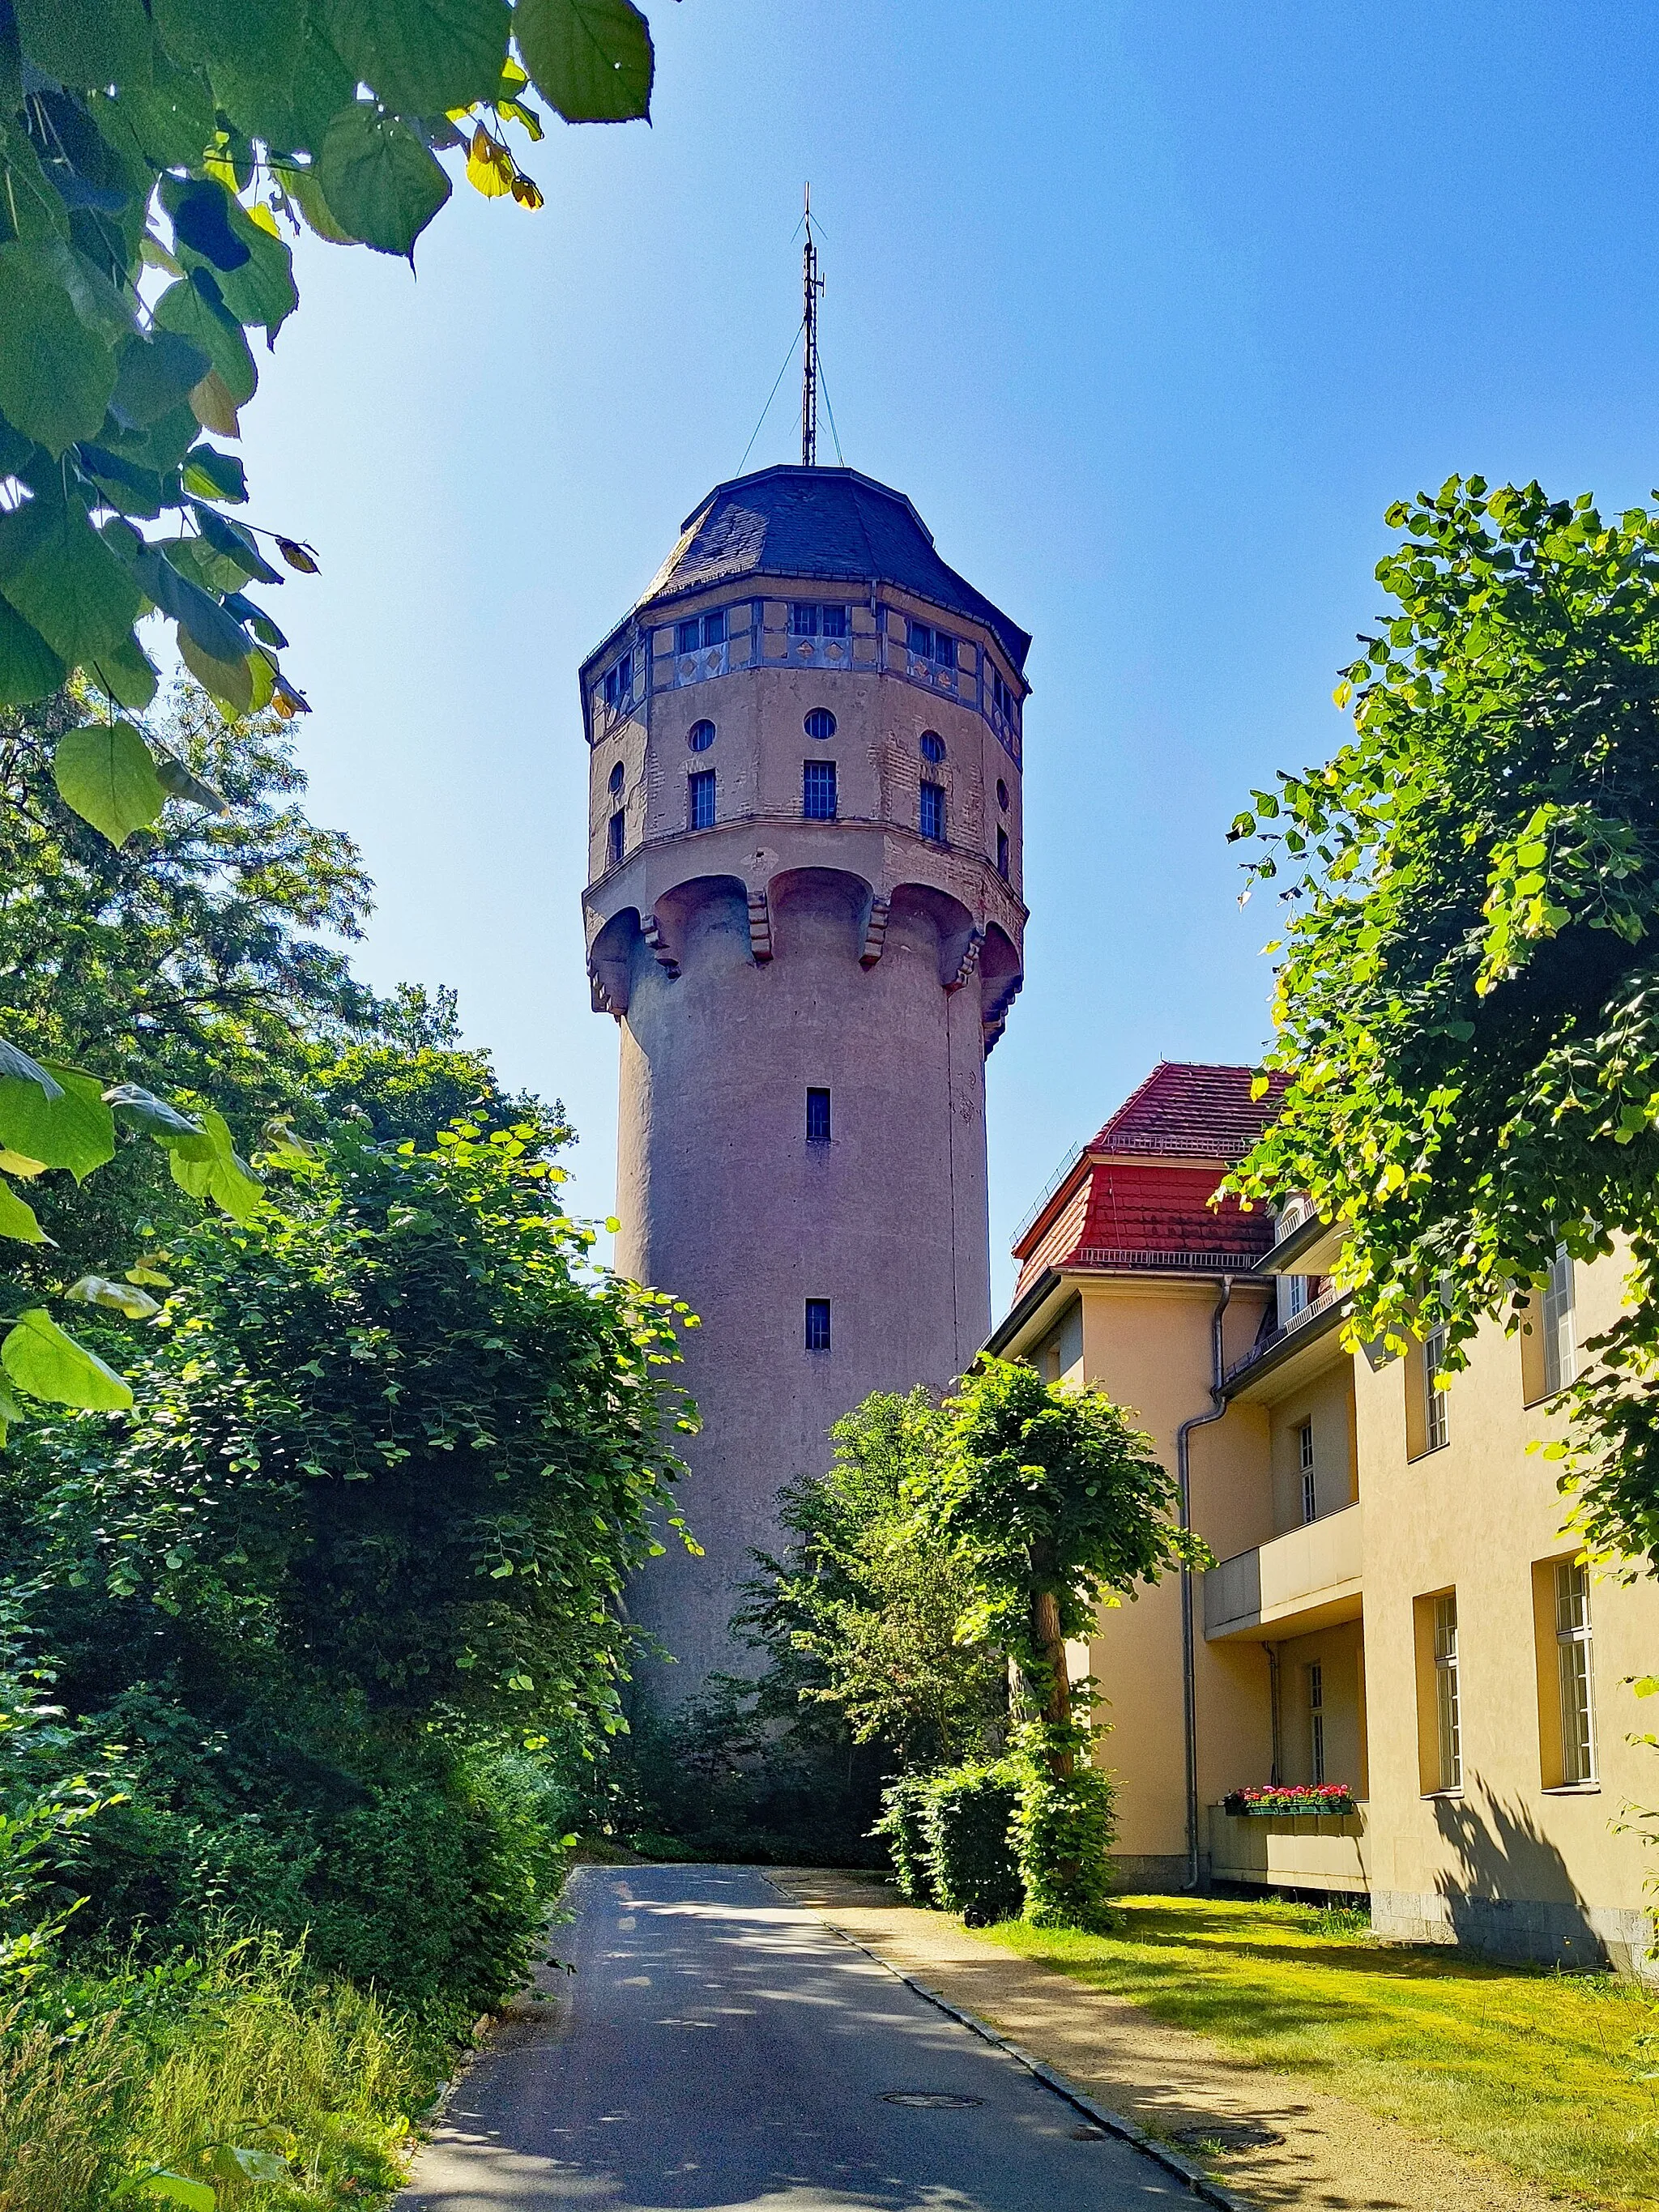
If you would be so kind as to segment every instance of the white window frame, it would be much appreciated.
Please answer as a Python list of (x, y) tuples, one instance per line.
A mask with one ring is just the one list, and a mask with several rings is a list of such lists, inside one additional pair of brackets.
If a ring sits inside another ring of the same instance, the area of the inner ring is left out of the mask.
[(1460, 1793), (1464, 1784), (1461, 1738), (1461, 1710), (1457, 1608), (1455, 1592), (1434, 1600), (1434, 1651), (1440, 1792)]
[(1560, 1708), (1562, 1782), (1565, 1786), (1588, 1786), (1597, 1783), (1592, 1640), (1589, 1567), (1571, 1559), (1557, 1562), (1554, 1570), (1558, 1678)]
[(1322, 1662), (1313, 1661), (1307, 1668), (1310, 1741), (1311, 1780), (1316, 1787), (1326, 1781), (1326, 1758), (1323, 1693), (1323, 1670)]
[(1449, 1442), (1449, 1421), (1446, 1390), (1436, 1387), (1434, 1378), (1446, 1355), (1446, 1332), (1443, 1327), (1431, 1330), (1423, 1344), (1424, 1449), (1427, 1453), (1444, 1447)]
[(1316, 1468), (1312, 1424), (1310, 1419), (1300, 1424), (1297, 1431), (1303, 1517), (1304, 1526), (1312, 1523), (1317, 1517)]
[(1573, 1263), (1564, 1243), (1559, 1246), (1541, 1297), (1545, 1395), (1553, 1395), (1576, 1380), (1577, 1363), (1574, 1312), (1575, 1290)]

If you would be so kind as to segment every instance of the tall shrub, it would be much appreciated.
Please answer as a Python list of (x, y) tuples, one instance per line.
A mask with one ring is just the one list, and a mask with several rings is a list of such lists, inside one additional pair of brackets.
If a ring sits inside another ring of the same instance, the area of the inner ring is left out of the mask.
[(1025, 1778), (1020, 1760), (1009, 1759), (994, 1762), (970, 1762), (929, 1778), (925, 1792), (927, 1869), (936, 1901), (946, 1911), (959, 1913), (969, 1925), (981, 1925), (1020, 1916), (1026, 1894), (1012, 1838)]
[(882, 1812), (871, 1833), (885, 1843), (900, 1894), (909, 1905), (927, 1906), (936, 1903), (929, 1862), (928, 1807), (931, 1777), (915, 1772), (902, 1776), (882, 1792)]

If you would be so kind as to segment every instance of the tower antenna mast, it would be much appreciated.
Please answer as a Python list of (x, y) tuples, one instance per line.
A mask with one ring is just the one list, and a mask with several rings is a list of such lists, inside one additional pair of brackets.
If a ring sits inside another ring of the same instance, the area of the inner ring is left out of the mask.
[(817, 463), (818, 366), (817, 360), (817, 301), (825, 289), (819, 270), (811, 222), (809, 181), (805, 189), (805, 239), (803, 258), (804, 298), (804, 343), (802, 424), (802, 465), (813, 467)]

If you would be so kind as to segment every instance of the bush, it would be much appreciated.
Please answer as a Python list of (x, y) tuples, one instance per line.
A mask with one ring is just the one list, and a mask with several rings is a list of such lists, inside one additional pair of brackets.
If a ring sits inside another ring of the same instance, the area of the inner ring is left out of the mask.
[(904, 1775), (882, 1792), (882, 1814), (870, 1833), (885, 1842), (901, 1896), (909, 1904), (927, 1907), (936, 1903), (928, 1863), (929, 1844), (928, 1814), (930, 1777), (914, 1773)]
[[(1115, 1923), (1110, 1904), (1110, 1848), (1115, 1834), (1115, 1782), (1091, 1763), (1095, 1730), (1036, 1721), (1021, 1731), (1019, 1763), (1020, 1787), (1013, 1833), (1025, 1895), (1025, 1917), (1035, 1925), (1103, 1932)], [(1054, 1772), (1055, 1756), (1070, 1756), (1073, 1769), (1069, 1774)]]
[(932, 1777), (925, 1786), (928, 1871), (936, 1900), (945, 1910), (959, 1913), (969, 1925), (981, 1925), (1019, 1916), (1024, 1905), (1024, 1887), (1012, 1839), (1012, 1827), (1021, 1800), (1024, 1771), (1018, 1761), (1010, 1759), (992, 1762), (971, 1762)]

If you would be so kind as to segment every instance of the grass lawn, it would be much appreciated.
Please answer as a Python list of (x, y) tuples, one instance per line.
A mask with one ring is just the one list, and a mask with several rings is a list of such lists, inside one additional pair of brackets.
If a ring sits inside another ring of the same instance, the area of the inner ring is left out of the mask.
[(1563, 1974), (1486, 1963), (1441, 1948), (1397, 1949), (1376, 1945), (1353, 1916), (1273, 1901), (1125, 1898), (1123, 1931), (1100, 1937), (1010, 1923), (975, 1932), (994, 1942), (1133, 2001), (1163, 2021), (1202, 2032), (1269, 2069), (1299, 2076), (1458, 2150), (1484, 2154), (1536, 2185), (1601, 2206), (1634, 2207), (1659, 2198), (1659, 1999), (1608, 1975)]

